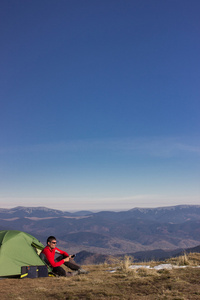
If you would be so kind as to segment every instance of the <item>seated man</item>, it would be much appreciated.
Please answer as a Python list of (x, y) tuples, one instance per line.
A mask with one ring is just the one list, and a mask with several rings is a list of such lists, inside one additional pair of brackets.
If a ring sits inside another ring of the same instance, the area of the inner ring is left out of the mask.
[[(54, 236), (50, 236), (47, 240), (47, 245), (42, 251), (40, 255), (41, 258), (48, 264), (53, 268), (53, 272), (58, 275), (61, 276), (69, 276), (73, 274), (71, 273), (66, 273), (66, 271), (60, 265), (64, 264), (69, 268), (79, 274), (83, 274), (87, 273), (85, 270), (81, 269), (81, 267), (75, 263), (72, 257), (74, 256), (70, 255), (66, 252), (57, 248), (56, 245), (57, 244), (56, 239)], [(54, 256), (56, 255), (57, 257)]]

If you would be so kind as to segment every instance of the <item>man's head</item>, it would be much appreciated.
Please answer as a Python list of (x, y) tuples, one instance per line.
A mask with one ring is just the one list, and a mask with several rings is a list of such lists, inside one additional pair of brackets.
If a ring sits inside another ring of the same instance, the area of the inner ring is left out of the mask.
[(49, 236), (47, 239), (47, 245), (52, 249), (54, 249), (56, 246), (56, 242), (57, 244), (56, 239), (54, 236)]

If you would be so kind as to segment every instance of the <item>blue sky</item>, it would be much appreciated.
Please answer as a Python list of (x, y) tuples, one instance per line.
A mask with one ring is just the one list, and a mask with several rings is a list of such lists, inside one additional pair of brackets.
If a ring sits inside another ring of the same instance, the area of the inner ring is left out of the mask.
[(0, 59), (0, 206), (7, 208), (17, 206), (43, 206), (66, 210), (119, 210), (137, 207), (152, 207), (185, 204), (200, 204), (200, 123), (199, 119), (200, 105), (200, 38), (200, 0), (143, 0), (139, 1), (111, 0), (39, 0), (2, 0), (0, 6), (0, 36), (1, 42)]

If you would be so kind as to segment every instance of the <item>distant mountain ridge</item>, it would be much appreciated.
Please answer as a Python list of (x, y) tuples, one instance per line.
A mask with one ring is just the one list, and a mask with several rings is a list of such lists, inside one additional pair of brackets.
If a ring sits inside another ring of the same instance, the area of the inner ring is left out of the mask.
[(147, 251), (153, 251), (160, 248), (164, 251), (172, 251), (178, 249), (192, 248), (200, 244), (200, 205), (180, 205), (178, 206), (151, 208), (134, 208), (130, 210), (117, 212), (111, 211), (103, 211), (95, 213), (90, 211), (81, 211), (73, 213), (44, 207), (24, 207), (20, 206), (10, 209), (0, 209), (0, 230), (7, 229), (14, 229), (24, 231), (33, 235), (45, 244), (47, 236), (54, 235), (57, 237), (60, 247), (64, 248), (70, 252), (75, 252), (86, 251), (98, 254), (99, 253), (103, 255), (133, 253)]
[(192, 219), (199, 220), (200, 218), (200, 205), (179, 205), (175, 206), (152, 208), (135, 208), (125, 211), (116, 212), (112, 211), (102, 211), (95, 213), (91, 211), (83, 211), (71, 212), (48, 208), (46, 207), (26, 207), (20, 206), (9, 209), (4, 208), (0, 208), (0, 218), (9, 218), (12, 214), (12, 217), (42, 217), (40, 218), (49, 217), (56, 217), (69, 216), (73, 217), (78, 216), (96, 215), (108, 217), (114, 219), (127, 219), (128, 217), (132, 217), (145, 219), (152, 220), (158, 220), (161, 222), (168, 222), (173, 221), (177, 223), (185, 221)]
[(11, 216), (14, 217), (38, 217), (42, 218), (49, 217), (53, 217), (72, 216), (83, 216), (91, 214), (93, 212), (87, 211), (80, 211), (73, 213), (62, 211), (63, 210), (52, 209), (44, 207), (27, 207), (20, 206), (9, 209), (1, 208), (0, 209), (0, 218), (10, 218)]

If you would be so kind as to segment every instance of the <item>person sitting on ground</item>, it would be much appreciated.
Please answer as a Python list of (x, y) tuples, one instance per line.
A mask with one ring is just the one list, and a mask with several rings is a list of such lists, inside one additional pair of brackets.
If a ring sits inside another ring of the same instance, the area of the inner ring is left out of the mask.
[(50, 235), (47, 239), (47, 245), (42, 251), (40, 255), (41, 259), (42, 259), (53, 268), (52, 272), (60, 276), (69, 276), (74, 274), (75, 273), (66, 273), (66, 271), (60, 266), (63, 265), (63, 264), (69, 268), (74, 271), (76, 271), (75, 274), (82, 274), (88, 273), (73, 261), (73, 255), (70, 255), (66, 252), (57, 248), (56, 246), (57, 242), (55, 237)]

